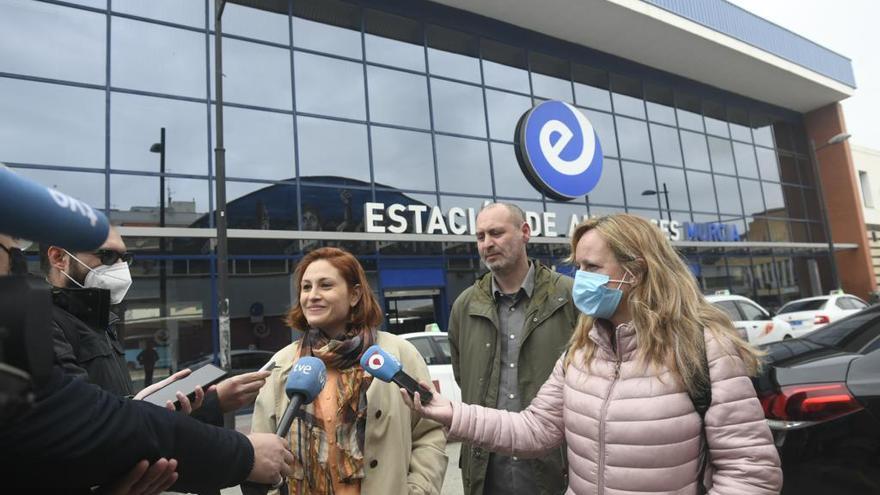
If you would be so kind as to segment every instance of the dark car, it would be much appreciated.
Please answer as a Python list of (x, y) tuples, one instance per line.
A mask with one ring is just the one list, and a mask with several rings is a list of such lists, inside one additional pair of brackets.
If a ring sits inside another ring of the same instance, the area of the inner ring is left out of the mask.
[(764, 370), (755, 380), (755, 385), (782, 460), (784, 479), (783, 494), (880, 494), (880, 307), (874, 306), (815, 331), (804, 337), (774, 343), (761, 347), (766, 353)]

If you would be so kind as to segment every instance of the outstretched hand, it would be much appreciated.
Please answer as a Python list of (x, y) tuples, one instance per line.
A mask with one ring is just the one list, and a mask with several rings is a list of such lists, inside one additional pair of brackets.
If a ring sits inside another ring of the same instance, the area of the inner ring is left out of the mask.
[(224, 413), (229, 412), (233, 412), (254, 402), (261, 388), (265, 385), (267, 378), (271, 375), (271, 371), (259, 371), (238, 375), (224, 380), (217, 385), (211, 387), (208, 391), (216, 390), (221, 409)]
[[(155, 383), (143, 389), (134, 396), (134, 400), (141, 400), (169, 384), (186, 377), (191, 374), (191, 370), (187, 368), (179, 371), (162, 380)], [(204, 390), (200, 387), (196, 387), (194, 391), (194, 400), (191, 402), (188, 397), (179, 391), (175, 394), (180, 406), (180, 410), (184, 413), (188, 415), (194, 410), (198, 409), (202, 405), (205, 395)], [(165, 408), (173, 412), (176, 409), (172, 401), (166, 401)]]
[(103, 486), (96, 492), (102, 495), (158, 495), (172, 486), (178, 478), (177, 470), (177, 460), (161, 458), (151, 465), (146, 459), (141, 461), (121, 479), (108, 486)]
[(434, 391), (432, 400), (427, 404), (422, 404), (419, 392), (414, 393), (414, 398), (410, 397), (408, 392), (404, 388), (400, 388), (400, 392), (403, 400), (407, 406), (421, 416), (435, 421), (447, 427), (451, 427), (453, 416), (453, 409), (451, 401), (437, 393), (430, 384), (420, 381), (421, 386)]

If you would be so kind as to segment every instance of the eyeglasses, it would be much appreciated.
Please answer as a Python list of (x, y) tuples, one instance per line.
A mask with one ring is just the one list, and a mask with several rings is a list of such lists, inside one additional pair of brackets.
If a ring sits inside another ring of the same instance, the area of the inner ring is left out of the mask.
[(99, 257), (103, 265), (114, 265), (120, 260), (124, 262), (128, 265), (132, 264), (134, 260), (134, 255), (129, 252), (121, 253), (111, 250), (98, 250), (94, 252), (95, 256)]

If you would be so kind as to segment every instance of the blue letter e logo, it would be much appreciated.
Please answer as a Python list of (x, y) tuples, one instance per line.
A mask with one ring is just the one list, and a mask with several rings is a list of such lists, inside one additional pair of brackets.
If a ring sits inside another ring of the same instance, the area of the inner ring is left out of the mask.
[(515, 135), (515, 148), (520, 167), (533, 186), (555, 199), (568, 200), (587, 194), (597, 185), (602, 171), (602, 150), (597, 134), (584, 114), (571, 105), (560, 101), (546, 101), (529, 110), (520, 118)]

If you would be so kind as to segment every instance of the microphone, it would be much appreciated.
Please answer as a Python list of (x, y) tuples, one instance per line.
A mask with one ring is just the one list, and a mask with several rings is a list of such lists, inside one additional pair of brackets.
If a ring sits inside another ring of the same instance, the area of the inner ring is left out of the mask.
[[(302, 357), (294, 365), (287, 378), (285, 391), (290, 401), (280, 421), (275, 434), (282, 438), (286, 438), (296, 413), (302, 405), (311, 403), (319, 394), (325, 385), (326, 381), (326, 367), (320, 359), (313, 357)], [(246, 495), (265, 495), (269, 489), (277, 489), (282, 495), (287, 495), (288, 491), (286, 484), (286, 478), (282, 478), (280, 484), (271, 486), (248, 482), (241, 483), (241, 492)]]
[(296, 412), (303, 405), (311, 403), (320, 393), (326, 382), (326, 369), (324, 364), (320, 359), (313, 357), (301, 357), (294, 365), (288, 376), (285, 388), (286, 395), (291, 399), (284, 413), (276, 431), (277, 435), (282, 438), (286, 437)]
[(97, 249), (106, 241), (109, 231), (109, 221), (103, 213), (82, 202), (63, 193), (16, 174), (0, 163), (0, 232), (8, 235), (33, 241), (61, 246), (72, 251), (85, 251)]
[(403, 371), (401, 363), (393, 356), (385, 351), (378, 345), (373, 345), (365, 351), (360, 361), (362, 368), (371, 375), (385, 382), (392, 382), (407, 390), (407, 391), (412, 398), (415, 392), (419, 392), (422, 404), (428, 404), (432, 399), (433, 395), (431, 391), (425, 387), (421, 386), (415, 379)]

